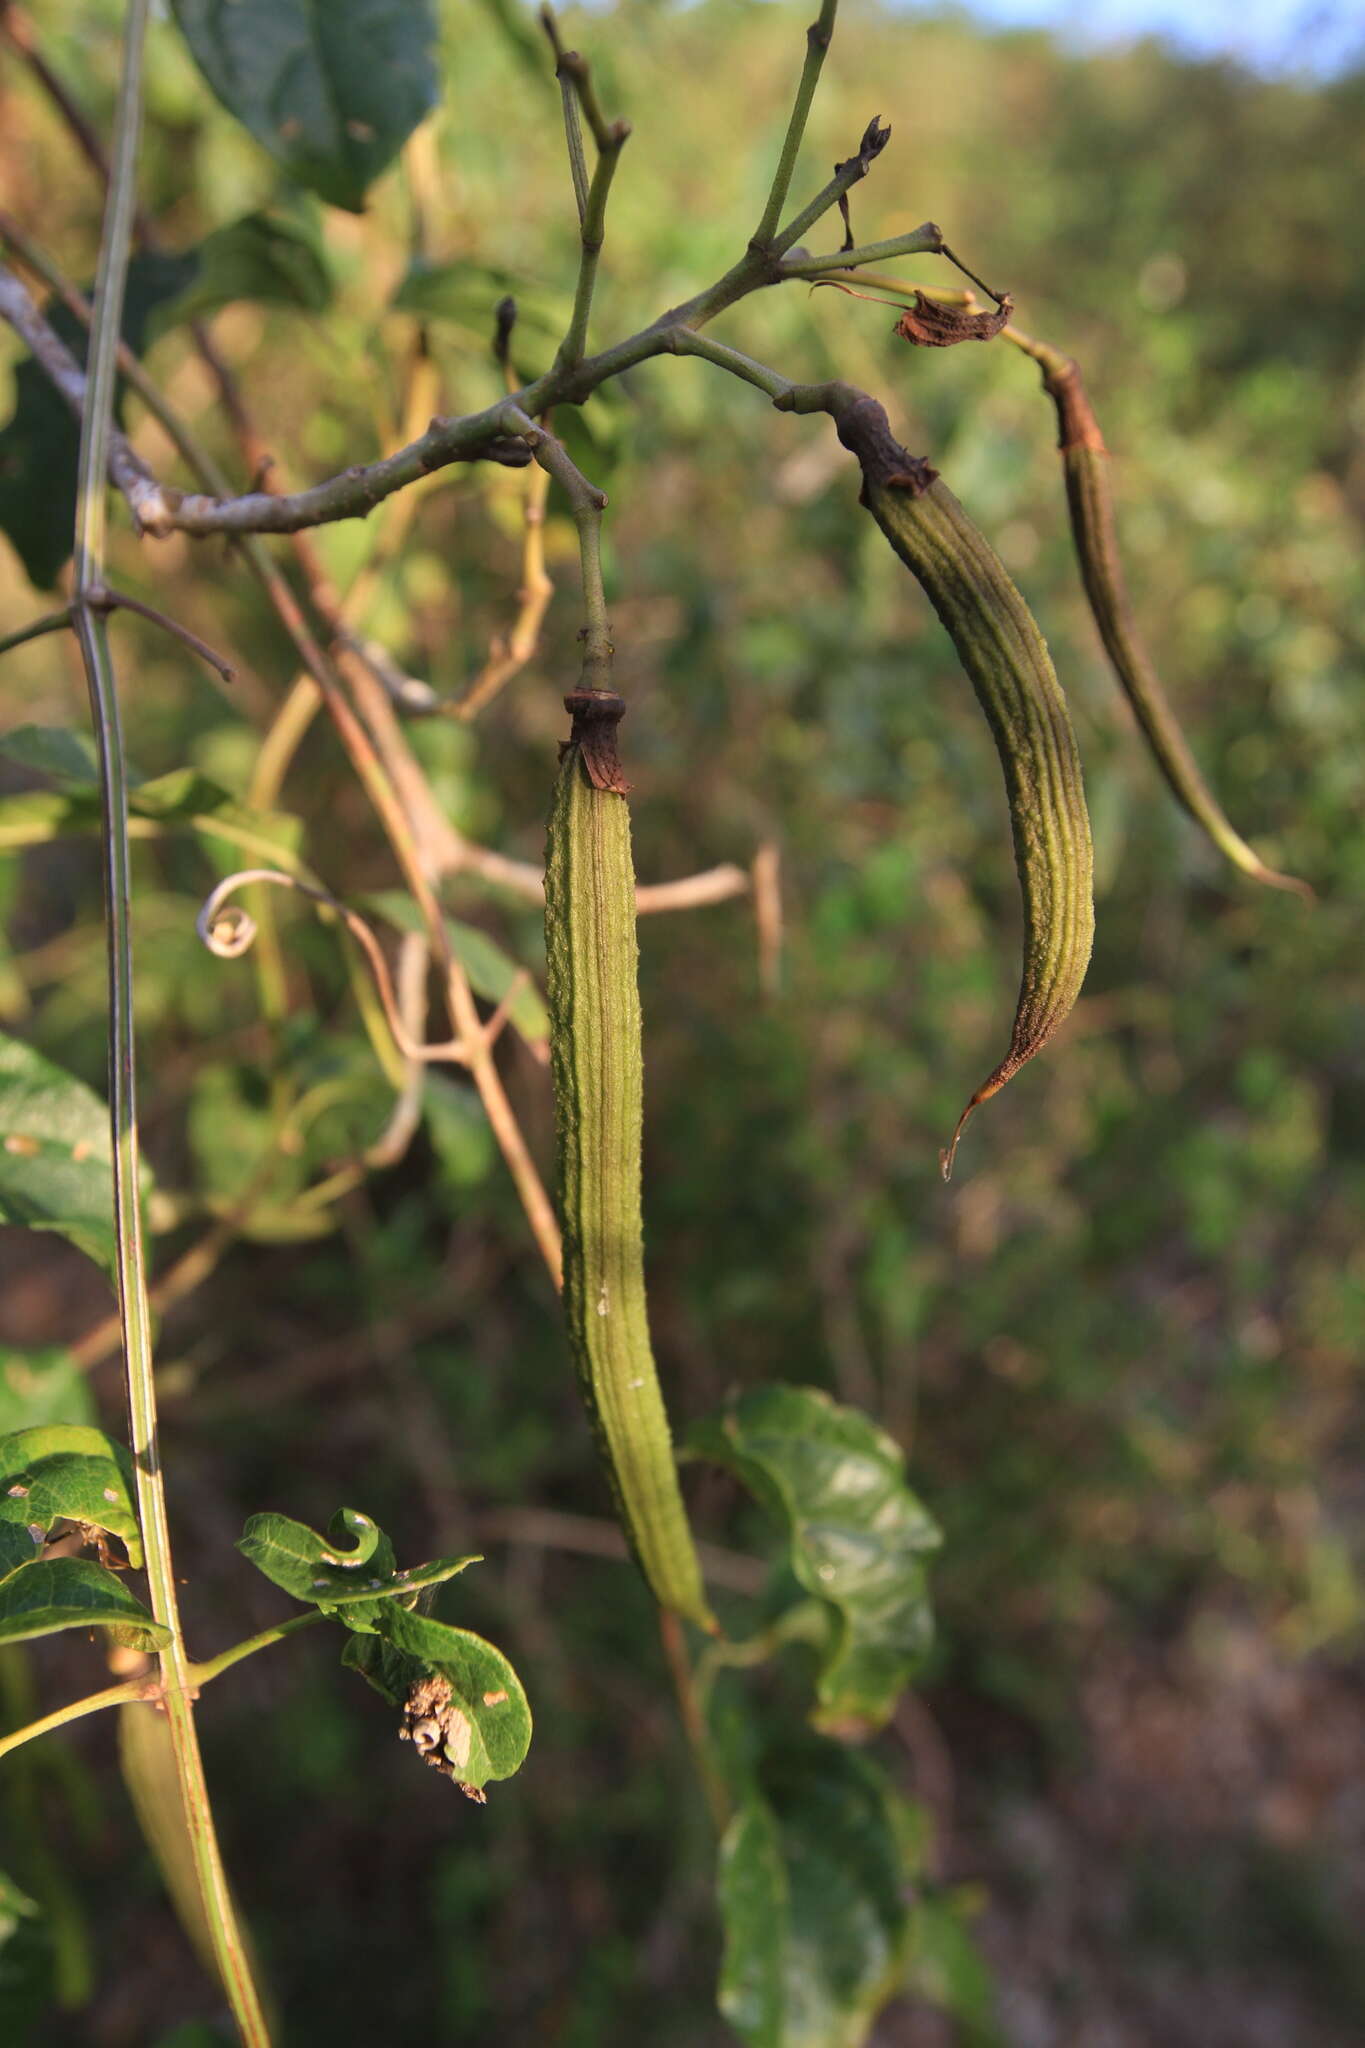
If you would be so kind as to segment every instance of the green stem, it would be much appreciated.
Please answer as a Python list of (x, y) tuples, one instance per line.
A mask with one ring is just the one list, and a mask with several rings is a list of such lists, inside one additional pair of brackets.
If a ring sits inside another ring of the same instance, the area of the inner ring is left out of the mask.
[(631, 132), (627, 123), (616, 122), (598, 156), (581, 221), (581, 256), (574, 305), (569, 326), (557, 355), (556, 367), (563, 370), (574, 369), (582, 359), (600, 255), (604, 240), (607, 202), (623, 145)]
[(0, 639), (0, 655), (37, 638), (69, 627), (72, 622), (71, 606), (65, 606), (42, 616)]
[(813, 98), (833, 32), (838, 8), (838, 0), (821, 0), (819, 16), (807, 29), (807, 52), (781, 153), (763, 213), (750, 245), (764, 250), (768, 247), (777, 228), (790, 186), (806, 127)]
[[(163, 1698), (162, 1689), (144, 1676), (128, 1680), (69, 1704), (0, 1737), (0, 1758), (47, 1733), (106, 1708)], [(196, 1693), (236, 1663), (329, 1617), (314, 1609), (258, 1633), (203, 1662), (183, 1662), (185, 1684)]]
[(47, 1733), (104, 1708), (130, 1703), (148, 1697), (148, 1682), (144, 1677), (127, 1681), (67, 1705), (0, 1738), (0, 1758)]
[(787, 257), (782, 264), (783, 278), (811, 278), (863, 266), (872, 263), (920, 253), (944, 254), (941, 232), (934, 222), (925, 222), (914, 230), (877, 242), (822, 256)]
[(775, 400), (792, 389), (791, 381), (778, 372), (737, 350), (687, 328), (673, 329), (671, 353), (691, 356), (710, 362), (759, 389)]
[(202, 1688), (235, 1664), (265, 1648), (305, 1630), (330, 1617), (315, 1609), (280, 1623), (234, 1645), (210, 1659), (189, 1665), (191, 1682), (198, 1688)]
[(130, 1433), (152, 1614), (171, 1634), (160, 1656), (161, 1676), (187, 1831), (222, 1982), (247, 2048), (269, 2048), (269, 2038), (235, 1916), (220, 1856), (193, 1717), (188, 1660), (181, 1631), (157, 1431), (151, 1331), (140, 1205), (130, 913), (131, 887), (128, 797), (118, 700), (101, 598), (105, 583), (106, 479), (116, 380), (119, 331), (136, 202), (136, 166), (141, 114), (141, 73), (149, 0), (129, 0), (109, 191), (98, 265), (79, 461), (72, 614), (86, 669), (101, 774), (104, 870), (109, 950), (110, 1097), (119, 1309), (125, 1352)]
[(600, 552), (601, 516), (607, 502), (605, 494), (581, 474), (561, 442), (517, 407), (509, 402), (502, 414), (505, 431), (522, 436), (530, 445), (536, 461), (566, 489), (578, 535), (586, 623), (582, 635), (584, 651), (581, 688), (611, 688), (612, 647), (606, 605)]
[(572, 68), (564, 62), (566, 54), (559, 37), (557, 20), (551, 7), (544, 5), (539, 16), (554, 51), (556, 75), (560, 88), (567, 150), (579, 221), (583, 223), (588, 201), (589, 182), (579, 109), (579, 92)]

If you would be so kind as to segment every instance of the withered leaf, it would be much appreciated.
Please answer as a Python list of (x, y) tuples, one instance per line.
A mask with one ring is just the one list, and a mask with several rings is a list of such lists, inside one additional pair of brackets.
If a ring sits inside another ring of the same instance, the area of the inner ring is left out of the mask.
[(917, 346), (946, 347), (970, 340), (987, 341), (999, 334), (1011, 317), (1014, 303), (1008, 293), (1002, 297), (992, 312), (973, 312), (926, 297), (917, 292), (915, 303), (905, 310), (894, 331), (900, 337)]

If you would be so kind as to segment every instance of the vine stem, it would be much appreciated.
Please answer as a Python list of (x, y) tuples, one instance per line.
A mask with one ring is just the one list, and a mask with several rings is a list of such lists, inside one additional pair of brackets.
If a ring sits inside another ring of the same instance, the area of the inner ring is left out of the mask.
[(100, 770), (104, 817), (102, 834), (109, 963), (110, 1112), (112, 1129), (117, 1289), (124, 1348), (130, 1432), (151, 1610), (170, 1635), (159, 1655), (162, 1691), (196, 1876), (223, 1986), (246, 2048), (269, 2048), (269, 2036), (223, 1868), (193, 1716), (191, 1672), (179, 1616), (156, 1417), (151, 1324), (140, 1208), (131, 932), (131, 867), (127, 790), (119, 708), (105, 614), (106, 484), (122, 308), (136, 204), (136, 168), (141, 116), (141, 76), (149, 0), (128, 0), (110, 182), (99, 257), (80, 443), (72, 613), (86, 671)]
[[(0, 1757), (44, 1735), (106, 1708), (131, 1704), (165, 1705), (169, 1711), (170, 1696), (157, 1681), (141, 1675), (72, 1702), (0, 1738)], [(317, 1609), (284, 1621), (234, 1645), (210, 1660), (185, 1665), (186, 1684), (195, 1692), (241, 1660), (329, 1618)]]
[(823, 0), (818, 16), (807, 28), (807, 52), (782, 149), (762, 217), (755, 231), (751, 246), (764, 250), (771, 243), (785, 204), (803, 139), (814, 95), (833, 34), (839, 0)]

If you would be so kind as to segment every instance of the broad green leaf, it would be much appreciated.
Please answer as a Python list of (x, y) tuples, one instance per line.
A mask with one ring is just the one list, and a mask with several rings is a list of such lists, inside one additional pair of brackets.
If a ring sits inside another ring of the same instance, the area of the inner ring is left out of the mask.
[(0, 1222), (59, 1232), (111, 1273), (114, 1265), (113, 1200), (109, 1114), (106, 1104), (85, 1084), (18, 1040), (0, 1035)]
[(426, 320), (450, 322), (486, 345), (493, 338), (497, 304), (509, 296), (517, 303), (517, 320), (512, 349), (516, 353), (516, 334), (529, 334), (555, 345), (568, 324), (573, 302), (522, 274), (466, 258), (438, 264), (415, 257), (390, 302), (391, 310), (405, 312)]
[(312, 221), (289, 214), (256, 212), (212, 232), (193, 253), (197, 260), (196, 275), (182, 294), (159, 311), (156, 324), (159, 328), (206, 315), (230, 303), (243, 300), (288, 306), (315, 313), (327, 310), (335, 287), (321, 237)]
[(444, 1178), (458, 1190), (474, 1187), (487, 1177), (495, 1155), (492, 1135), (476, 1091), (435, 1070), (427, 1072), (423, 1093), (424, 1116), (433, 1149)]
[(242, 0), (173, 0), (173, 10), (199, 67), (219, 100), (295, 179), (335, 205), (362, 211), (368, 187), (393, 159), (407, 137), (438, 101), (439, 82), (434, 60), (437, 20), (428, 0)]
[(29, 1352), (0, 1348), (0, 1436), (49, 1422), (92, 1423), (96, 1412), (86, 1376), (67, 1351), (55, 1347)]
[(24, 2048), (37, 2037), (32, 2031), (55, 1994), (54, 1952), (49, 1929), (39, 1907), (4, 1872), (0, 1870), (0, 2037), (8, 2048)]
[(115, 1572), (81, 1557), (42, 1558), (20, 1566), (0, 1580), (0, 1642), (12, 1642), (69, 1629), (101, 1625), (118, 1630), (119, 1640), (141, 1648), (151, 1648), (168, 1638), (169, 1631), (155, 1622)]
[(885, 1724), (912, 1670), (928, 1648), (932, 1631), (924, 1555), (941, 1541), (937, 1528), (905, 1482), (903, 1456), (895, 1442), (867, 1418), (815, 1389), (769, 1386), (737, 1397), (718, 1415), (695, 1424), (687, 1448), (732, 1470), (785, 1531), (792, 1571), (802, 1588), (826, 1604), (831, 1614), (830, 1639), (819, 1668), (815, 1724), (831, 1732), (865, 1732)]
[[(260, 863), (302, 872), (296, 851), (303, 830), (299, 820), (288, 814), (258, 811), (240, 805), (223, 789), (193, 769), (181, 769), (134, 787), (129, 793), (131, 838), (159, 837), (165, 832), (188, 830), (222, 842)], [(33, 791), (0, 800), (0, 850), (31, 845), (100, 830), (101, 812), (98, 792), (93, 786), (54, 791)]]
[(918, 1894), (912, 1918), (912, 1936), (904, 1988), (918, 1998), (950, 2014), (955, 2021), (960, 2048), (998, 2048), (1002, 2038), (995, 2020), (995, 1993), (990, 1972), (971, 1934), (968, 1921), (980, 1901), (968, 1888), (951, 1891)]
[(477, 1789), (489, 1782), (514, 1775), (528, 1751), (532, 1729), (530, 1710), (520, 1680), (506, 1656), (481, 1637), (388, 1602), (376, 1637), (352, 1637), (343, 1654), (343, 1662), (358, 1670), (394, 1705), (410, 1701), (414, 1687), (433, 1676), (444, 1680), (450, 1691), (445, 1711), (449, 1725), (438, 1754), (441, 1766), (462, 1785)]
[(914, 1927), (897, 1794), (872, 1762), (836, 1744), (813, 1737), (764, 1757), (722, 1840), (718, 1891), (726, 1942), (718, 1992), (721, 2010), (750, 2048), (860, 2048), (882, 2008), (902, 1985)]
[(445, 1581), (478, 1560), (472, 1556), (439, 1559), (418, 1567), (398, 1572), (390, 1541), (369, 1517), (345, 1507), (332, 1519), (326, 1539), (302, 1523), (280, 1514), (258, 1514), (249, 1519), (237, 1546), (265, 1576), (293, 1597), (340, 1618), (349, 1628), (371, 1633), (394, 1601), (410, 1601), (422, 1589)]
[(142, 1554), (138, 1524), (133, 1505), (133, 1473), (128, 1451), (94, 1427), (54, 1422), (0, 1437), (0, 1524), (34, 1525), (47, 1532), (59, 1518), (111, 1533), (123, 1543), (132, 1567), (141, 1568)]
[[(75, 495), (79, 429), (74, 415), (35, 362), (24, 359), (15, 372), (15, 407), (0, 435), (0, 528), (13, 544), (33, 584), (44, 587), (54, 586), (71, 551), (75, 514)], [(180, 292), (193, 274), (195, 259), (143, 252), (130, 262), (122, 322), (122, 339), (139, 356), (147, 343), (149, 318), (160, 303)], [(85, 327), (60, 302), (46, 304), (43, 314), (78, 361), (85, 362)]]
[(0, 1580), (19, 1567), (35, 1561), (43, 1547), (43, 1536), (25, 1523), (0, 1522)]
[(23, 766), (65, 781), (96, 787), (99, 779), (99, 765), (93, 741), (88, 733), (71, 728), (37, 726), (27, 723), (0, 735), (0, 753)]
[(717, 1998), (723, 2014), (750, 2048), (782, 2048), (785, 1999), (783, 1938), (789, 1907), (787, 1879), (780, 1832), (774, 1815), (764, 1800), (751, 1793), (739, 1806), (720, 1844), (716, 1898), (726, 1938)]
[[(449, 916), (444, 921), (452, 951), (463, 966), (475, 993), (485, 1000), (499, 1005), (512, 992), (508, 1012), (509, 1021), (540, 1060), (547, 1056), (549, 1020), (545, 1004), (533, 980), (485, 931)], [(403, 891), (374, 892), (363, 899), (362, 907), (402, 931), (421, 932), (425, 926), (415, 902)]]

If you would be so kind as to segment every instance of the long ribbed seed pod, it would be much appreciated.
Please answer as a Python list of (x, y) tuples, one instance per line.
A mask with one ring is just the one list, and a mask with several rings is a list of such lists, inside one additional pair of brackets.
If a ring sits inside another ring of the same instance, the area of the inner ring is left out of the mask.
[(864, 472), (863, 502), (925, 591), (950, 635), (990, 725), (1004, 775), (1024, 912), (1023, 974), (1009, 1050), (968, 1101), (941, 1163), (947, 1179), (963, 1128), (976, 1106), (997, 1092), (1047, 1042), (1072, 1009), (1085, 976), (1093, 939), (1093, 857), (1080, 762), (1067, 706), (1040, 630), (997, 556), (929, 464), (910, 455), (892, 438), (883, 408), (867, 398), (835, 413), (841, 440), (857, 455)]
[(1137, 631), (1118, 553), (1111, 482), (1105, 445), (1075, 360), (1037, 344), (1031, 351), (1039, 363), (1045, 388), (1056, 406), (1072, 532), (1089, 605), (1111, 664), (1172, 793), (1229, 861), (1254, 880), (1313, 899), (1310, 886), (1265, 864), (1231, 825), (1201, 773)]
[(714, 1628), (684, 1507), (647, 1322), (642, 1243), (641, 1166), (643, 1077), (634, 878), (628, 812), (610, 734), (624, 707), (619, 697), (582, 691), (565, 702), (575, 713), (574, 737), (564, 749), (548, 826), (545, 885), (551, 1056), (558, 1132), (559, 1199), (564, 1235), (564, 1308), (573, 1357), (631, 1546), (655, 1596), (663, 1606), (706, 1628)]

